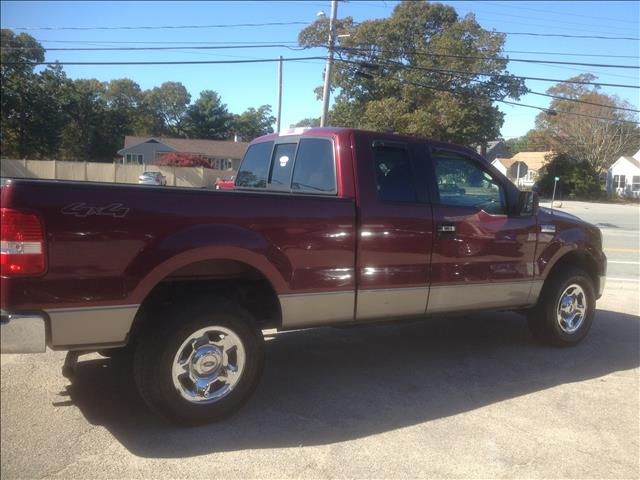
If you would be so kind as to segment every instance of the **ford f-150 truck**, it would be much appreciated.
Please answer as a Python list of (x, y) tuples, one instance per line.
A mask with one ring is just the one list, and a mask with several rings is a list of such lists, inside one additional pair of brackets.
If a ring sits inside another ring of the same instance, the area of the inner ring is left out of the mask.
[(429, 140), (349, 129), (325, 128), (290, 131), (258, 138), (249, 145), (231, 191), (22, 179), (2, 180), (1, 293), (3, 352), (43, 352), (48, 348), (69, 351), (66, 364), (71, 367), (78, 353), (99, 351), (105, 355), (131, 355), (134, 375), (140, 394), (152, 410), (166, 419), (194, 424), (225, 417), (247, 400), (258, 381), (264, 361), (262, 329), (287, 330), (329, 325), (349, 325), (499, 309), (526, 312), (533, 335), (555, 346), (572, 346), (584, 338), (592, 324), (596, 302), (605, 286), (606, 261), (599, 229), (575, 217), (538, 207), (535, 193), (522, 192), (483, 159), (467, 148)]

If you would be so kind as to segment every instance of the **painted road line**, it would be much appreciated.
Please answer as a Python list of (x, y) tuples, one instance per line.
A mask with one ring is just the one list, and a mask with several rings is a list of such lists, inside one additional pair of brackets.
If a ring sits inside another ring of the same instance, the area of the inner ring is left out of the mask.
[(640, 262), (634, 261), (622, 261), (612, 260), (608, 260), (607, 263), (612, 264), (621, 264), (636, 265), (640, 265)]
[(608, 277), (607, 275), (607, 282), (631, 282), (636, 283), (640, 282), (640, 279), (636, 278), (622, 277)]
[(640, 253), (640, 249), (617, 248), (616, 248), (605, 248), (604, 251), (607, 252), (630, 253)]

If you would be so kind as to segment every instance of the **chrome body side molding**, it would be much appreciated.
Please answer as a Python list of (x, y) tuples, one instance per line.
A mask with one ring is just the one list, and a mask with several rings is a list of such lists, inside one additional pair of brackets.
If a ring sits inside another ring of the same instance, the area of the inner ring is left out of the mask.
[(425, 313), (429, 291), (429, 287), (418, 287), (415, 288), (375, 289), (358, 291), (357, 298), (356, 320), (365, 320), (382, 318), (387, 317), (404, 317), (422, 315)]
[(331, 292), (279, 295), (282, 314), (282, 329), (303, 328), (343, 322), (352, 322), (354, 317), (355, 291), (340, 291), (338, 292)]
[(126, 305), (120, 306), (88, 307), (64, 309), (53, 309), (45, 310), (50, 319), (51, 335), (51, 348), (59, 348), (72, 349), (95, 345), (114, 344), (124, 344), (140, 305)]

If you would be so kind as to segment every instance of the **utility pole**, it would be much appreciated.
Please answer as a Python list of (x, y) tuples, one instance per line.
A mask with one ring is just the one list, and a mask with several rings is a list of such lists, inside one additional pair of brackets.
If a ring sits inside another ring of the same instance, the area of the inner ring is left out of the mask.
[(276, 132), (280, 132), (281, 124), (282, 100), (282, 81), (283, 61), (283, 57), (279, 55), (278, 70), (278, 94), (277, 109)]
[(323, 92), (323, 105), (320, 126), (323, 127), (327, 125), (329, 104), (331, 78), (333, 62), (335, 38), (335, 25), (337, 14), (337, 0), (332, 0), (331, 5), (331, 13), (329, 23), (329, 42), (327, 56)]

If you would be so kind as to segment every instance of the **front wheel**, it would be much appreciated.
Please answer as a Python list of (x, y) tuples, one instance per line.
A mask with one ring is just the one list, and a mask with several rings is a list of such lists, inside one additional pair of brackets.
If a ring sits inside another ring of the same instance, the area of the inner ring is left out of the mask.
[(534, 336), (545, 343), (556, 346), (573, 346), (580, 342), (587, 334), (592, 324), (595, 311), (595, 289), (592, 280), (588, 274), (581, 269), (569, 268), (567, 270), (556, 272), (552, 277), (548, 278), (544, 286), (536, 307), (528, 313), (528, 325)]
[(247, 400), (258, 383), (264, 362), (263, 336), (251, 315), (243, 309), (220, 300), (197, 303), (177, 314), (161, 320), (159, 325), (150, 321), (137, 346), (134, 362), (134, 374), (141, 396), (153, 411), (162, 417), (174, 422), (194, 425), (206, 423), (229, 416)]

